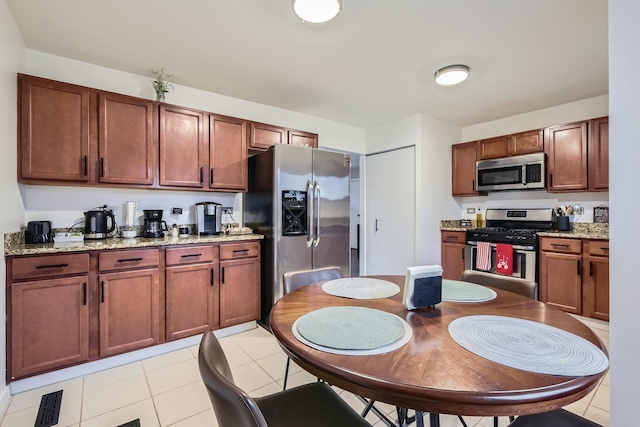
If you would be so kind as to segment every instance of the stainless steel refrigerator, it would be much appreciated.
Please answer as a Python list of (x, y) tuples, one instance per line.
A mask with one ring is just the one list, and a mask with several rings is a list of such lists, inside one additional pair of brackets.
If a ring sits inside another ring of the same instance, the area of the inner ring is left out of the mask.
[(268, 317), (272, 307), (283, 294), (282, 277), (285, 272), (339, 265), (345, 277), (349, 275), (350, 248), (349, 241), (349, 161), (349, 155), (304, 147), (277, 144), (272, 149), (249, 158), (249, 191), (245, 194), (243, 218), (244, 224), (265, 237), (261, 253), (261, 323), (268, 326)]

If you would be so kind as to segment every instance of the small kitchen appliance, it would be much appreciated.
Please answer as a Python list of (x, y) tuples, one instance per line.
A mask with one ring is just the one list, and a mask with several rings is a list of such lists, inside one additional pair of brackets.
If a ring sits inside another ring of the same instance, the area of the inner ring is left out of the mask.
[(144, 218), (143, 237), (152, 238), (164, 238), (164, 232), (168, 230), (166, 222), (162, 220), (163, 210), (143, 210)]
[(136, 201), (127, 201), (124, 206), (124, 224), (122, 232), (122, 236), (125, 238), (132, 238), (136, 237), (137, 233), (136, 221), (137, 205)]
[(109, 237), (109, 233), (111, 233), (115, 230), (116, 224), (115, 218), (111, 210), (104, 208), (97, 208), (87, 212), (84, 212), (85, 218), (85, 224), (84, 237), (85, 239), (94, 240), (105, 239)]
[(476, 162), (476, 190), (481, 191), (525, 190), (540, 190), (545, 189), (545, 153), (535, 153), (533, 154), (523, 155), (487, 160), (483, 160)]
[(51, 242), (51, 221), (29, 221), (27, 227), (25, 235), (25, 243), (29, 244), (40, 243), (47, 243)]
[(197, 232), (198, 235), (217, 235), (221, 233), (222, 205), (214, 202), (201, 202), (196, 204)]

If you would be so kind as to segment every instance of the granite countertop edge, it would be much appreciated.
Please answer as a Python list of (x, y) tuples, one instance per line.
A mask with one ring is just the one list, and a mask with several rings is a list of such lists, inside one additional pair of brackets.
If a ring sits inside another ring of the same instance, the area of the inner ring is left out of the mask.
[[(536, 234), (541, 237), (549, 237), (598, 240), (609, 240), (608, 223), (605, 227), (601, 224), (583, 223), (572, 223), (572, 228), (575, 227), (580, 229), (573, 229), (570, 231), (558, 231), (554, 230), (546, 231), (541, 231)], [(444, 220), (440, 222), (440, 231), (463, 232), (473, 228), (475, 228), (475, 223), (470, 227), (463, 227), (459, 225), (460, 220)]]
[(175, 237), (167, 237), (158, 239), (137, 237), (132, 239), (118, 238), (113, 238), (101, 240), (66, 243), (26, 244), (17, 244), (9, 247), (5, 247), (5, 256), (16, 256), (50, 254), (105, 250), (126, 249), (147, 248), (167, 246), (190, 245), (213, 243), (242, 242), (240, 241), (262, 240), (265, 236), (258, 234), (245, 234), (245, 235), (191, 236), (185, 238)]

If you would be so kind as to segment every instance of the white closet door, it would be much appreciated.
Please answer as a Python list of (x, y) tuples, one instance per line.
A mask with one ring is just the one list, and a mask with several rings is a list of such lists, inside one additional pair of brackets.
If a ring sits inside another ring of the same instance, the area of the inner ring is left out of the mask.
[(405, 275), (407, 267), (415, 265), (415, 146), (366, 156), (365, 176), (366, 206), (366, 225), (364, 229), (366, 236), (366, 275), (398, 274)]

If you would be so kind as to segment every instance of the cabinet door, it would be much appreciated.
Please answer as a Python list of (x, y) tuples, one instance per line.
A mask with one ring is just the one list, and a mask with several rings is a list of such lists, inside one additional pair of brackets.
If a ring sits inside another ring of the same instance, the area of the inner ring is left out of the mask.
[(609, 321), (609, 259), (606, 257), (589, 257), (589, 275), (585, 289), (585, 311), (584, 315), (603, 320)]
[(443, 279), (460, 280), (465, 267), (465, 244), (442, 242), (441, 247), (441, 261), (443, 269)]
[(159, 342), (159, 277), (157, 268), (135, 271), (103, 274), (99, 276), (100, 296), (99, 314), (100, 334), (100, 356), (105, 357), (146, 347)]
[(154, 105), (152, 101), (109, 93), (99, 93), (98, 113), (99, 117), (99, 181), (106, 183), (149, 185), (154, 184), (156, 164), (156, 151), (154, 127)]
[(507, 157), (508, 152), (507, 148), (508, 138), (507, 136), (502, 136), (493, 138), (481, 140), (478, 143), (478, 160), (490, 159)]
[(318, 135), (312, 133), (294, 130), (288, 130), (288, 142), (290, 145), (307, 146), (311, 148), (318, 148)]
[(540, 300), (570, 313), (581, 314), (582, 308), (582, 270), (581, 255), (558, 253), (543, 252), (541, 252), (540, 267)]
[(19, 76), (19, 135), (20, 147), (18, 151), (20, 168), (19, 175), (21, 180), (27, 179), (67, 181), (89, 181), (88, 169), (90, 132), (89, 127), (90, 93), (88, 88), (52, 81), (24, 76)]
[(159, 140), (159, 185), (170, 186), (200, 188), (204, 187), (204, 175), (206, 164), (208, 146), (205, 136), (205, 118), (203, 112), (164, 105), (160, 105), (159, 110), (160, 123)]
[(247, 191), (247, 142), (246, 121), (229, 117), (210, 115), (210, 170), (209, 177), (211, 189), (224, 189), (242, 191)]
[(287, 130), (282, 128), (266, 124), (251, 122), (250, 125), (250, 130), (249, 149), (265, 150), (277, 144), (287, 144), (287, 139), (288, 137)]
[(591, 120), (591, 131), (589, 137), (589, 152), (590, 158), (589, 171), (590, 169), (589, 185), (590, 189), (597, 191), (609, 190), (609, 134), (608, 117), (602, 118)]
[(11, 284), (11, 302), (10, 329), (11, 333), (10, 372), (11, 378), (17, 378), (58, 368), (89, 361), (89, 314), (87, 298), (88, 275), (72, 277)]
[(219, 264), (207, 263), (194, 265), (170, 267), (166, 268), (166, 340), (172, 340), (182, 338), (218, 328), (218, 296), (217, 292), (219, 287), (217, 269)]
[(587, 122), (581, 122), (547, 128), (548, 156), (548, 182), (547, 191), (554, 192), (584, 190), (588, 189), (587, 172)]
[(220, 327), (222, 328), (258, 319), (260, 315), (260, 271), (259, 258), (249, 258), (247, 259), (233, 260), (220, 262)]
[(467, 143), (452, 145), (452, 196), (469, 196), (478, 195), (476, 188), (476, 153), (477, 143), (475, 141)]
[(544, 151), (543, 136), (543, 129), (538, 130), (529, 131), (511, 135), (509, 136), (508, 149), (508, 155), (513, 156), (534, 153)]

